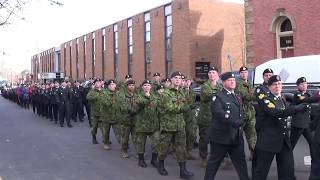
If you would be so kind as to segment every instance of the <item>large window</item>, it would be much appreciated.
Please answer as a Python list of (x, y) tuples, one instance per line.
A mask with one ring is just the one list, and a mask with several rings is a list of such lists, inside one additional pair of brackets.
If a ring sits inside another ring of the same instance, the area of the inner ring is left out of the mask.
[(171, 5), (167, 5), (166, 7), (165, 5), (165, 41), (166, 47), (165, 47), (166, 69), (166, 75), (169, 76), (172, 71), (172, 37), (173, 31), (172, 14), (172, 7)]
[(145, 78), (150, 78), (151, 73), (150, 70), (150, 63), (152, 62), (151, 55), (151, 25), (150, 12), (146, 12), (144, 15), (144, 24), (145, 42), (144, 46), (145, 58)]
[(78, 81), (79, 78), (79, 40), (77, 37), (76, 42), (76, 77)]
[(127, 21), (128, 29), (128, 37), (127, 35), (128, 39), (128, 74), (132, 74), (132, 70), (133, 58), (133, 34), (132, 19), (128, 19)]
[(282, 16), (284, 17), (280, 17), (278, 21), (275, 23), (277, 23), (276, 30), (276, 34), (277, 52), (277, 58), (283, 58), (290, 57), (294, 56), (294, 40), (292, 24), (289, 18)]
[(106, 50), (106, 30), (104, 27), (102, 30), (102, 50), (103, 48), (102, 53), (102, 78), (105, 79), (105, 56), (104, 54)]
[(113, 25), (114, 41), (114, 78), (117, 79), (118, 79), (118, 56), (119, 52), (118, 45), (118, 25), (116, 24)]
[(64, 51), (63, 55), (64, 59), (64, 73), (66, 73), (66, 49), (67, 45), (65, 42), (64, 47)]
[(87, 79), (87, 72), (86, 63), (86, 59), (87, 47), (86, 49), (87, 44), (86, 39), (86, 34), (84, 37), (84, 48), (83, 46), (84, 50), (84, 79)]
[(92, 65), (92, 74), (94, 78), (95, 76), (95, 72), (96, 58), (96, 43), (95, 36), (95, 32), (93, 32), (92, 35), (92, 62), (93, 60)]
[(69, 63), (70, 72), (70, 76), (72, 79), (72, 41), (70, 41), (69, 46), (69, 59), (70, 65)]

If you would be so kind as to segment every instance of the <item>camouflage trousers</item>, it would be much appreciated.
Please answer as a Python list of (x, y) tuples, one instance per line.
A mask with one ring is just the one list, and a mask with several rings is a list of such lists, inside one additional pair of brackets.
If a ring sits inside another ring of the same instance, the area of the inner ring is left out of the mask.
[(121, 125), (121, 150), (126, 151), (129, 149), (129, 138), (131, 133), (131, 138), (135, 148), (136, 140), (135, 134), (135, 130), (134, 126), (130, 125)]
[(196, 140), (196, 135), (197, 127), (196, 120), (192, 115), (189, 117), (185, 118), (186, 125), (185, 129), (186, 133), (186, 148), (187, 152), (191, 151), (193, 149), (195, 140)]
[(104, 130), (102, 126), (102, 123), (100, 119), (100, 116), (91, 116), (91, 124), (92, 122), (91, 133), (92, 135), (96, 135), (99, 127), (102, 133), (103, 136), (104, 134)]
[(121, 126), (119, 124), (113, 123), (103, 122), (102, 125), (103, 123), (104, 135), (104, 139), (103, 137), (104, 144), (110, 144), (110, 131), (111, 127), (112, 127), (114, 134), (119, 144), (121, 144)]
[(244, 128), (245, 135), (250, 151), (253, 151), (255, 148), (256, 143), (257, 139), (257, 135), (255, 127), (255, 119), (244, 119), (245, 123), (246, 121)]
[(209, 126), (204, 125), (200, 125), (199, 123), (198, 127), (199, 125), (199, 138), (200, 136), (199, 143), (199, 156), (202, 157), (200, 158), (206, 160), (207, 159), (208, 151), (208, 144), (206, 140), (207, 137), (206, 136), (207, 131), (208, 127)]
[(157, 149), (156, 148), (158, 144), (159, 140), (159, 131), (157, 131), (152, 133), (144, 132), (137, 132), (136, 135), (136, 152), (139, 154), (144, 154), (145, 150), (145, 146), (147, 137), (149, 137), (151, 142), (151, 145), (152, 153), (157, 153)]
[(170, 144), (173, 143), (173, 148), (174, 148), (178, 163), (179, 162), (185, 162), (186, 158), (186, 136), (185, 129), (184, 129), (173, 132), (163, 131), (160, 134), (159, 143), (157, 147), (158, 151), (158, 159), (161, 160), (165, 160), (165, 159), (167, 155)]

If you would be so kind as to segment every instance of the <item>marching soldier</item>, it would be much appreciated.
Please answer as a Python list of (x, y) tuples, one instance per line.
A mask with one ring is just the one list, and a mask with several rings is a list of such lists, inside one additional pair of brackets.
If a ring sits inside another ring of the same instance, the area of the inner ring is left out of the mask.
[(83, 110), (83, 100), (84, 92), (83, 88), (77, 80), (74, 84), (74, 87), (72, 89), (72, 103), (73, 109), (72, 114), (72, 118), (76, 123), (79, 116), (79, 121), (82, 122), (83, 122), (84, 113)]
[(67, 125), (70, 129), (72, 126), (70, 122), (71, 104), (71, 91), (69, 87), (68, 87), (66, 82), (64, 82), (61, 84), (61, 88), (59, 90), (59, 94), (58, 92), (56, 100), (59, 106), (59, 114), (60, 126), (63, 127), (64, 125), (64, 120), (66, 120)]
[(158, 167), (157, 158), (157, 152), (156, 147), (159, 140), (159, 112), (158, 108), (159, 98), (151, 91), (152, 87), (151, 85), (151, 81), (145, 80), (142, 84), (142, 88), (143, 92), (136, 97), (136, 101), (139, 108), (136, 117), (135, 127), (136, 137), (136, 150), (138, 154), (139, 158), (138, 165), (143, 168), (147, 167), (144, 158), (145, 146), (147, 137), (149, 137), (151, 141), (152, 156), (151, 163), (156, 169)]
[(295, 179), (294, 174), (294, 169), (293, 154), (291, 145), (289, 137), (289, 130), (287, 124), (287, 120), (288, 116), (292, 116), (297, 112), (305, 112), (308, 108), (306, 104), (295, 105), (288, 107), (284, 98), (281, 94), (282, 88), (281, 79), (279, 75), (275, 75), (270, 77), (268, 81), (268, 85), (270, 92), (261, 101), (264, 103), (258, 108), (261, 108), (261, 114), (264, 118), (259, 127), (255, 152), (257, 157), (257, 164), (254, 170), (253, 176), (252, 180), (266, 180), (272, 162), (275, 155), (278, 169), (278, 179), (285, 180), (291, 180)]
[(235, 94), (234, 90), (236, 86), (235, 76), (232, 72), (228, 72), (221, 75), (222, 85), (223, 83), (223, 89), (217, 93), (212, 97), (211, 110), (214, 115), (212, 119), (208, 133), (211, 148), (210, 157), (208, 162), (204, 179), (207, 180), (213, 180), (220, 165), (227, 153), (228, 153), (241, 180), (249, 180), (249, 177), (245, 157), (243, 135), (243, 128), (244, 124), (243, 117), (243, 110), (241, 98), (239, 95)]
[[(301, 135), (303, 135), (307, 141), (309, 145), (310, 153), (311, 157), (313, 155), (312, 150), (312, 135), (310, 127), (311, 119), (310, 115), (311, 111), (310, 110), (303, 113), (298, 113), (293, 116), (291, 123), (291, 131), (290, 138), (292, 147), (292, 151), (293, 150), (297, 143)], [(310, 93), (306, 90), (308, 85), (305, 77), (302, 77), (298, 79), (296, 83), (298, 88), (298, 91), (294, 93), (293, 101), (292, 103), (293, 105), (297, 105), (303, 103), (307, 103), (309, 104), (317, 102), (319, 99), (319, 97), (312, 97)]]
[(49, 91), (50, 101), (50, 112), (49, 110), (51, 117), (51, 121), (54, 120), (56, 125), (58, 121), (58, 103), (57, 105), (56, 97), (59, 92), (59, 83), (57, 82), (54, 84), (55, 83), (51, 83), (51, 87)]
[(201, 98), (200, 106), (200, 110), (197, 118), (197, 122), (199, 129), (199, 154), (202, 161), (201, 164), (205, 168), (207, 164), (208, 144), (206, 140), (206, 133), (212, 118), (212, 114), (210, 109), (210, 105), (212, 100), (212, 97), (221, 89), (221, 85), (218, 84), (219, 77), (218, 70), (217, 68), (213, 67), (211, 67), (208, 73), (208, 81), (205, 82), (201, 87), (201, 91), (200, 100)]
[(117, 96), (116, 85), (117, 87), (115, 80), (112, 80), (112, 79), (106, 82), (107, 89), (103, 91), (103, 95), (102, 104), (103, 105), (102, 110), (102, 120), (104, 132), (104, 149), (109, 150), (111, 149), (109, 135), (110, 137), (110, 131), (111, 127), (112, 127), (117, 140), (120, 145), (121, 141), (121, 131), (120, 124), (118, 118), (120, 109), (119, 107), (121, 104), (117, 102)]
[(191, 87), (191, 83), (192, 83), (191, 79), (186, 79), (188, 78), (184, 77), (184, 85), (182, 89), (186, 99), (186, 103), (188, 103), (190, 107), (190, 108), (187, 112), (183, 113), (184, 119), (186, 123), (186, 158), (190, 160), (195, 160), (196, 158), (197, 157), (193, 156), (192, 151), (194, 147), (194, 143), (196, 139), (196, 133), (197, 127), (195, 115), (195, 95), (192, 90)]
[(176, 155), (180, 168), (180, 178), (187, 179), (193, 177), (193, 173), (188, 171), (186, 168), (186, 141), (185, 122), (183, 118), (183, 113), (188, 111), (190, 109), (190, 105), (187, 103), (185, 98), (181, 90), (181, 72), (177, 71), (171, 74), (171, 80), (172, 84), (171, 88), (166, 88), (161, 95), (160, 104), (161, 111), (160, 126), (160, 136), (158, 148), (158, 158), (159, 160), (158, 171), (160, 175), (167, 176), (168, 173), (164, 166), (164, 161), (167, 155), (167, 153), (170, 143), (173, 143), (174, 148)]
[(89, 82), (84, 88), (83, 98), (82, 101), (84, 106), (86, 110), (87, 118), (88, 118), (89, 126), (92, 127), (91, 120), (91, 107), (87, 99), (87, 96), (89, 92), (92, 88), (93, 81), (91, 78)]
[(121, 154), (123, 158), (127, 158), (129, 157), (128, 153), (129, 145), (129, 138), (131, 133), (131, 135), (132, 141), (135, 147), (135, 130), (134, 128), (136, 111), (137, 109), (137, 105), (135, 101), (135, 81), (131, 79), (130, 79), (126, 81), (126, 86), (127, 86), (126, 90), (122, 91), (119, 92), (119, 103), (121, 103), (121, 113), (122, 115), (120, 119), (121, 127)]
[(101, 86), (101, 82), (97, 79), (93, 82), (94, 84), (94, 89), (91, 89), (87, 95), (87, 97), (86, 97), (91, 107), (90, 109), (91, 115), (91, 125), (92, 143), (94, 144), (98, 144), (96, 137), (97, 131), (100, 126), (101, 131), (104, 137), (104, 133), (101, 124), (101, 110), (102, 106), (103, 92)]
[(319, 155), (320, 149), (320, 122), (319, 118), (317, 118), (313, 120), (311, 125), (311, 129), (315, 131), (314, 134), (312, 141), (311, 140), (312, 144), (311, 147), (312, 147), (312, 151), (316, 153), (314, 153), (312, 154), (311, 165), (311, 170), (309, 180), (319, 180), (320, 178), (320, 153)]
[(159, 88), (159, 87), (161, 84), (161, 80), (160, 73), (156, 72), (156, 74), (155, 72), (153, 76), (154, 78), (154, 79), (152, 83), (152, 88), (153, 92), (156, 92)]
[(239, 71), (240, 75), (240, 80), (237, 84), (236, 88), (236, 92), (240, 94), (242, 98), (244, 112), (243, 117), (245, 123), (244, 130), (246, 138), (248, 143), (249, 149), (252, 153), (255, 147), (257, 137), (255, 127), (255, 121), (256, 123), (255, 116), (255, 110), (253, 106), (252, 102), (255, 98), (253, 92), (254, 94), (254, 88), (252, 84), (248, 81), (248, 69), (245, 67), (241, 67)]

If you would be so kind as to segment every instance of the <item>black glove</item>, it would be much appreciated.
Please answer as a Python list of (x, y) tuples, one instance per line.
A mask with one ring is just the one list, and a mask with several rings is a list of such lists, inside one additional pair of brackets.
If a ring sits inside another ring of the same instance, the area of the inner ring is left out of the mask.
[(240, 120), (238, 120), (232, 123), (232, 127), (237, 128), (238, 128), (244, 125), (244, 122)]
[(307, 110), (309, 107), (310, 106), (306, 103), (302, 103), (298, 105), (295, 105), (294, 107), (295, 111), (303, 112)]

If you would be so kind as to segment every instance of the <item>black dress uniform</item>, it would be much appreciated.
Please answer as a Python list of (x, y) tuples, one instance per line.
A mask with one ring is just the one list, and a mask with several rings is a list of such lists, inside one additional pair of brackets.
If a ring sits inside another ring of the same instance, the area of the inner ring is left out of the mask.
[(83, 122), (83, 118), (84, 114), (83, 109), (83, 100), (84, 92), (83, 87), (79, 86), (75, 86), (72, 90), (72, 118), (75, 122), (77, 121), (77, 117), (79, 117), (79, 121)]
[(69, 87), (61, 87), (57, 96), (57, 100), (59, 107), (59, 114), (60, 126), (63, 127), (64, 123), (64, 119), (66, 119), (67, 125), (68, 127), (72, 127), (71, 123), (70, 122), (70, 112), (71, 100), (71, 91)]
[(88, 119), (90, 127), (91, 127), (91, 107), (88, 100), (86, 99), (87, 95), (91, 89), (92, 84), (90, 83), (85, 87), (84, 88), (84, 89), (82, 101), (84, 106), (86, 110), (86, 112)]
[[(294, 169), (293, 154), (291, 149), (291, 145), (289, 137), (289, 130), (287, 126), (287, 117), (293, 115), (297, 112), (302, 112), (306, 110), (306, 105), (304, 104), (293, 106), (287, 107), (285, 100), (282, 96), (278, 97), (270, 93), (265, 97), (263, 99), (263, 103), (260, 111), (264, 117), (263, 121), (260, 122), (259, 132), (257, 137), (256, 150), (257, 164), (254, 170), (253, 176), (252, 180), (266, 180), (273, 159), (275, 155), (278, 169), (278, 180), (294, 180)], [(281, 81), (280, 76), (274, 75), (269, 79), (268, 86), (275, 82)]]
[[(311, 115), (311, 111), (307, 111), (302, 113), (297, 113), (293, 118), (291, 124), (291, 133), (290, 137), (292, 148), (293, 150), (301, 135), (303, 135), (307, 141), (309, 145), (310, 151), (311, 156), (312, 154), (312, 147), (311, 149), (312, 141), (312, 136), (310, 128), (311, 118), (310, 113)], [(297, 104), (306, 103), (311, 104), (309, 103), (314, 103), (318, 101), (318, 97), (312, 97), (310, 93), (298, 91), (294, 93), (293, 101), (292, 104), (297, 105)], [(297, 79), (297, 85), (298, 85), (303, 82), (306, 82), (306, 79), (304, 77)]]
[[(207, 180), (213, 180), (220, 165), (226, 154), (228, 153), (241, 180), (249, 180), (248, 172), (245, 157), (244, 149), (243, 130), (244, 122), (242, 117), (243, 115), (243, 111), (241, 99), (240, 95), (236, 95), (232, 92), (222, 89), (213, 97), (211, 105), (211, 110), (214, 115), (209, 128), (208, 134), (210, 142), (211, 150), (210, 156), (208, 161), (204, 179)], [(221, 79), (223, 80), (223, 75), (221, 75)]]
[(50, 120), (54, 120), (57, 125), (58, 119), (58, 106), (56, 98), (57, 94), (58, 96), (59, 90), (59, 89), (55, 87), (52, 87), (49, 92), (50, 98), (50, 109), (49, 107)]
[[(312, 130), (315, 130), (315, 132), (312, 143), (312, 151), (316, 153), (313, 153), (311, 163), (311, 170), (309, 180), (319, 180), (320, 178), (320, 141), (320, 121), (318, 117), (317, 119), (313, 120), (312, 123)], [(317, 110), (320, 111), (320, 109)]]

